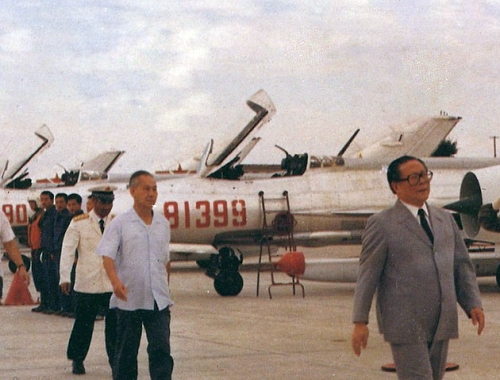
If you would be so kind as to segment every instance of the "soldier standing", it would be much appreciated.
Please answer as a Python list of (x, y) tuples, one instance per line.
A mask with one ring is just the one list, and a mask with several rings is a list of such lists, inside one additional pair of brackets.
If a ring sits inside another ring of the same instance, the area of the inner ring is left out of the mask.
[(71, 270), (75, 257), (75, 251), (78, 251), (78, 263), (76, 267), (76, 272), (74, 288), (76, 299), (75, 321), (69, 341), (67, 351), (67, 358), (72, 361), (72, 372), (76, 374), (85, 374), (84, 361), (88, 352), (92, 337), (95, 319), (101, 309), (107, 310), (105, 321), (105, 335), (106, 349), (110, 366), (113, 364), (116, 335), (116, 316), (113, 310), (109, 310), (109, 302), (113, 289), (104, 269), (102, 257), (95, 252), (105, 228), (111, 220), (110, 212), (113, 206), (114, 196), (113, 192), (116, 188), (108, 186), (100, 186), (90, 189), (95, 204), (93, 210), (87, 213), (74, 217), (67, 230), (63, 241), (60, 272), (60, 285), (63, 293), (68, 294), (71, 286), (70, 279)]

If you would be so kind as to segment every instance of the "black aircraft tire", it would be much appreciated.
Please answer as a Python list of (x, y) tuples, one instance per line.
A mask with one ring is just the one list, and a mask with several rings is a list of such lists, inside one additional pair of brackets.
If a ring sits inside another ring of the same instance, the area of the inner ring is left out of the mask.
[(500, 287), (500, 264), (497, 268), (496, 273), (496, 282), (498, 287)]
[(243, 287), (243, 279), (239, 272), (235, 271), (222, 271), (214, 278), (214, 287), (218, 294), (222, 296), (234, 296), (238, 295), (241, 291)]
[(207, 259), (208, 260), (196, 260), (196, 264), (197, 264), (199, 268), (203, 269), (207, 269), (210, 265), (211, 264), (211, 260)]
[[(31, 263), (30, 258), (25, 255), (22, 255), (23, 262), (27, 271), (29, 271)], [(17, 267), (15, 263), (11, 260), (10, 259), (8, 265), (11, 272), (14, 273), (17, 271)]]

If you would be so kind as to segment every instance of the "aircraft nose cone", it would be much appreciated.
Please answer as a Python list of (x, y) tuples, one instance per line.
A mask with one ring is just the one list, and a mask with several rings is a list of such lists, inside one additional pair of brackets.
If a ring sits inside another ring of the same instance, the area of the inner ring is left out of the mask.
[(276, 265), (277, 269), (281, 270), (291, 276), (300, 276), (304, 274), (305, 270), (305, 257), (303, 252), (289, 252), (284, 254), (280, 260)]

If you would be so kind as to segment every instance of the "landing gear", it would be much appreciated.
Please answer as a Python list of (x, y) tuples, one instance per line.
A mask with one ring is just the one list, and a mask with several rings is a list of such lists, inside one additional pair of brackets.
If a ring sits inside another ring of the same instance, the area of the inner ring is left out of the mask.
[(239, 267), (243, 260), (241, 255), (237, 256), (234, 251), (234, 250), (228, 247), (224, 247), (219, 250), (219, 254), (215, 254), (211, 256), (210, 263), (205, 273), (210, 277), (214, 278), (214, 287), (218, 294), (222, 296), (235, 296), (239, 294), (243, 287), (243, 277), (238, 273)]
[(497, 268), (496, 273), (496, 282), (498, 287), (500, 287), (500, 264)]
[[(23, 263), (27, 273), (29, 270), (31, 265), (31, 261), (29, 257), (25, 255), (21, 255), (22, 257)], [(9, 260), (8, 266), (10, 271), (15, 274), (18, 269), (15, 263), (11, 260)]]
[(238, 295), (241, 291), (243, 287), (243, 279), (239, 272), (235, 271), (222, 271), (214, 278), (214, 287), (218, 294), (222, 296), (234, 296)]

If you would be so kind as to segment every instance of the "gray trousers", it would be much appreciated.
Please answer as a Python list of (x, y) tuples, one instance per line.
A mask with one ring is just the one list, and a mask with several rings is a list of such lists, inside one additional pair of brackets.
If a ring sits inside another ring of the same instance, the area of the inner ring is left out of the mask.
[(443, 379), (445, 373), (448, 348), (449, 340), (437, 341), (431, 343), (407, 344), (390, 344), (396, 369), (397, 376), (399, 380), (439, 380)]

